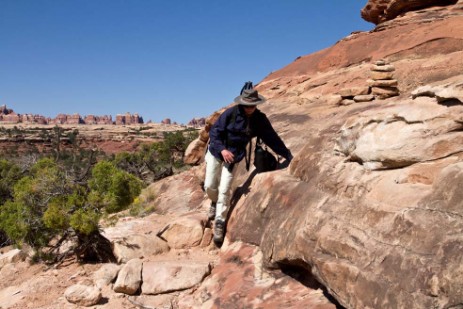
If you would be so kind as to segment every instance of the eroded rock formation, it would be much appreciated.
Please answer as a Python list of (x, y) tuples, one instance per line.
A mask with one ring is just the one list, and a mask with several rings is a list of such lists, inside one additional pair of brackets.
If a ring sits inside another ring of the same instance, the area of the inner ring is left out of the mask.
[[(417, 15), (391, 22), (381, 30), (382, 39), (375, 40), (377, 32), (361, 34), (340, 42), (331, 48), (302, 58), (279, 72), (275, 72), (260, 83), (263, 95), (270, 97), (269, 103), (261, 108), (272, 115), (273, 124), (283, 132), (283, 138), (297, 154), (288, 171), (280, 171), (255, 176), (246, 188), (237, 188), (245, 192), (237, 202), (228, 226), (230, 241), (242, 241), (260, 246), (267, 266), (274, 267), (304, 265), (302, 273), (313, 275), (345, 308), (457, 308), (463, 301), (463, 292), (458, 288), (463, 284), (462, 257), (457, 253), (463, 246), (460, 186), (463, 180), (463, 132), (463, 103), (461, 99), (463, 59), (461, 44), (463, 37), (463, 11), (450, 7), (423, 11), (421, 18), (432, 18), (426, 26)], [(333, 104), (328, 94), (361, 85), (370, 72), (371, 63), (382, 58), (394, 66), (401, 92), (395, 97), (344, 106)], [(355, 46), (368, 37), (377, 50), (368, 52)], [(324, 65), (333, 55), (341, 55), (329, 65)], [(444, 53), (436, 41), (450, 48)]]
[(69, 114), (58, 114), (55, 118), (51, 118), (40, 115), (24, 114), (18, 114), (13, 111), (13, 109), (8, 109), (5, 104), (0, 107), (0, 124), (4, 123), (9, 124), (21, 123), (26, 124), (38, 124), (43, 125), (47, 124), (54, 125), (75, 125), (82, 124), (95, 125), (93, 124), (102, 125), (109, 125), (111, 124), (124, 125), (143, 124), (143, 118), (135, 112), (135, 114), (127, 113), (123, 115), (117, 115), (115, 123), (112, 119), (112, 116), (108, 115), (99, 116), (89, 115), (83, 117), (79, 114), (67, 115)]
[(364, 20), (377, 24), (385, 21), (394, 19), (396, 17), (407, 12), (422, 9), (433, 6), (444, 6), (454, 4), (458, 2), (458, 0), (369, 0), (365, 7), (361, 11), (361, 15)]
[(135, 114), (125, 113), (124, 115), (120, 114), (116, 115), (115, 125), (125, 125), (138, 124), (143, 123), (143, 118), (136, 113)]

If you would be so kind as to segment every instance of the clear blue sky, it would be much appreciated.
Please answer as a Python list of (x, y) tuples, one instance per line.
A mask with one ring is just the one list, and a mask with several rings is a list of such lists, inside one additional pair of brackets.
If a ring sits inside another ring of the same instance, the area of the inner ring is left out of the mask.
[(231, 103), (245, 81), (250, 80), (257, 83), (270, 73), (284, 67), (296, 58), (328, 47), (355, 30), (372, 30), (373, 24), (365, 22), (359, 15), (368, 0), (342, 0), (320, 1), (298, 0), (162, 0), (0, 0), (0, 105), (5, 104), (20, 114), (31, 113), (54, 117), (59, 113), (90, 115), (114, 115), (128, 112), (142, 115), (145, 121), (159, 122), (166, 117), (183, 124), (195, 117), (204, 117)]

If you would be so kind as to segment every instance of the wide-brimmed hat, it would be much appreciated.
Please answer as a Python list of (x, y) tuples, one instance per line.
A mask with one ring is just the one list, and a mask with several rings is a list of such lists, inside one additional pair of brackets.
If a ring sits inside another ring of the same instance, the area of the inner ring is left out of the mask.
[(241, 105), (249, 106), (253, 106), (261, 104), (265, 102), (267, 100), (261, 95), (259, 95), (257, 90), (253, 89), (246, 89), (244, 90), (243, 90), (242, 94), (234, 99), (234, 102)]

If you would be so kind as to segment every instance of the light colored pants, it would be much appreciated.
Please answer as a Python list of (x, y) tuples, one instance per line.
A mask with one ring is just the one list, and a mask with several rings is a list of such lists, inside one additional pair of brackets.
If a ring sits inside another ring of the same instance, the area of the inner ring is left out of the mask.
[(206, 165), (206, 173), (205, 177), (204, 188), (211, 202), (216, 202), (216, 220), (226, 220), (229, 208), (230, 192), (233, 179), (237, 168), (236, 163), (231, 173), (225, 166), (222, 161), (214, 157), (208, 150), (205, 157)]

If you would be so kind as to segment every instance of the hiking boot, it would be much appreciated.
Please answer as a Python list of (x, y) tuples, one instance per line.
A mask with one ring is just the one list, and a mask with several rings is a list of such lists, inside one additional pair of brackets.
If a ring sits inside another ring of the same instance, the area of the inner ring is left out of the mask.
[(219, 219), (215, 221), (214, 228), (214, 235), (213, 240), (216, 246), (221, 246), (221, 245), (223, 242), (224, 238), (225, 222), (222, 220)]
[(212, 221), (213, 220), (215, 219), (216, 213), (216, 202), (211, 202), (211, 203), (208, 214), (208, 220)]

